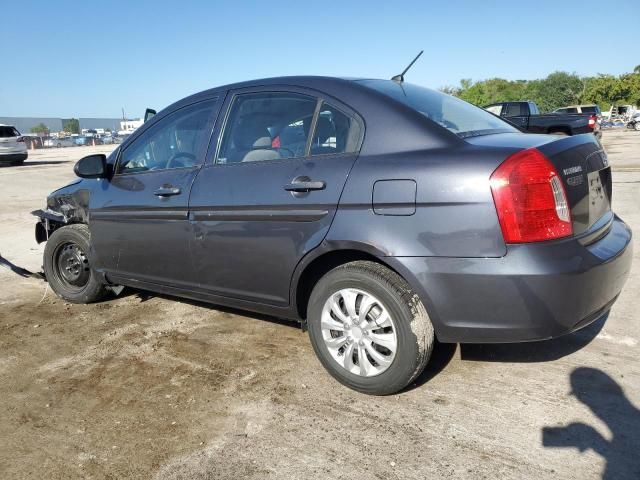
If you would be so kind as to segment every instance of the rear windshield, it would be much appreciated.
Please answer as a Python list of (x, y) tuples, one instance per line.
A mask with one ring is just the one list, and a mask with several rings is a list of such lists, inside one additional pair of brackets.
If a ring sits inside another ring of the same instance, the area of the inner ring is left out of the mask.
[(0, 138), (16, 137), (21, 135), (19, 133), (14, 127), (8, 126), (0, 126)]
[(403, 103), (416, 110), (434, 122), (463, 138), (496, 133), (519, 132), (509, 124), (484, 110), (452, 96), (436, 91), (410, 84), (391, 81), (377, 80), (363, 80), (362, 83)]

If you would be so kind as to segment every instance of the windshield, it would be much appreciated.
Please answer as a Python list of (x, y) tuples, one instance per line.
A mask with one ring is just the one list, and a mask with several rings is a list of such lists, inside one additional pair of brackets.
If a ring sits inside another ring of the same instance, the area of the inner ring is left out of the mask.
[(496, 133), (519, 132), (509, 124), (484, 110), (452, 96), (436, 91), (410, 84), (381, 80), (364, 80), (360, 82), (407, 105), (443, 127), (463, 138)]

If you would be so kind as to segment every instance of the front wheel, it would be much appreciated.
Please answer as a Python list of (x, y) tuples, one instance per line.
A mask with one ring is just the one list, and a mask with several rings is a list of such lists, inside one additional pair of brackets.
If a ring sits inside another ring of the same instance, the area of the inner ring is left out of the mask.
[(311, 295), (308, 312), (309, 335), (316, 354), (323, 365), (333, 377), (346, 386), (366, 394), (385, 395), (396, 393), (406, 387), (422, 372), (430, 357), (434, 341), (434, 331), (425, 307), (417, 296), (400, 276), (383, 266), (373, 262), (357, 261), (337, 267), (324, 276), (315, 287)]
[(101, 300), (107, 293), (106, 287), (91, 267), (88, 256), (90, 249), (90, 233), (86, 224), (74, 224), (57, 229), (50, 237), (46, 243), (44, 255), (44, 270), (46, 278), (54, 292), (60, 297), (72, 303), (91, 303)]

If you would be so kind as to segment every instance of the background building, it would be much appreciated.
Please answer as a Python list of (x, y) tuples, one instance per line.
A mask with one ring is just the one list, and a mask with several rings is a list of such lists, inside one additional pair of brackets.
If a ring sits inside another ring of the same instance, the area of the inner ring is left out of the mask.
[[(15, 126), (21, 134), (28, 134), (32, 128), (41, 123), (46, 125), (50, 132), (58, 132), (63, 130), (63, 125), (69, 119), (45, 117), (4, 117), (0, 116), (0, 124), (6, 124)], [(116, 118), (79, 118), (79, 125), (80, 129), (101, 129), (115, 131), (119, 131), (122, 119)]]

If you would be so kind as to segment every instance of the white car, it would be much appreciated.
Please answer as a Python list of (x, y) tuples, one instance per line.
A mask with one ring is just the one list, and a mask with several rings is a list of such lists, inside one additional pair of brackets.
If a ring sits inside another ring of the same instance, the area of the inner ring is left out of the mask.
[(0, 164), (19, 165), (23, 163), (28, 157), (27, 147), (23, 138), (16, 128), (10, 125), (6, 125), (0, 124)]
[(69, 138), (49, 138), (44, 141), (44, 147), (53, 147), (57, 148), (66, 147), (72, 147), (76, 144)]

